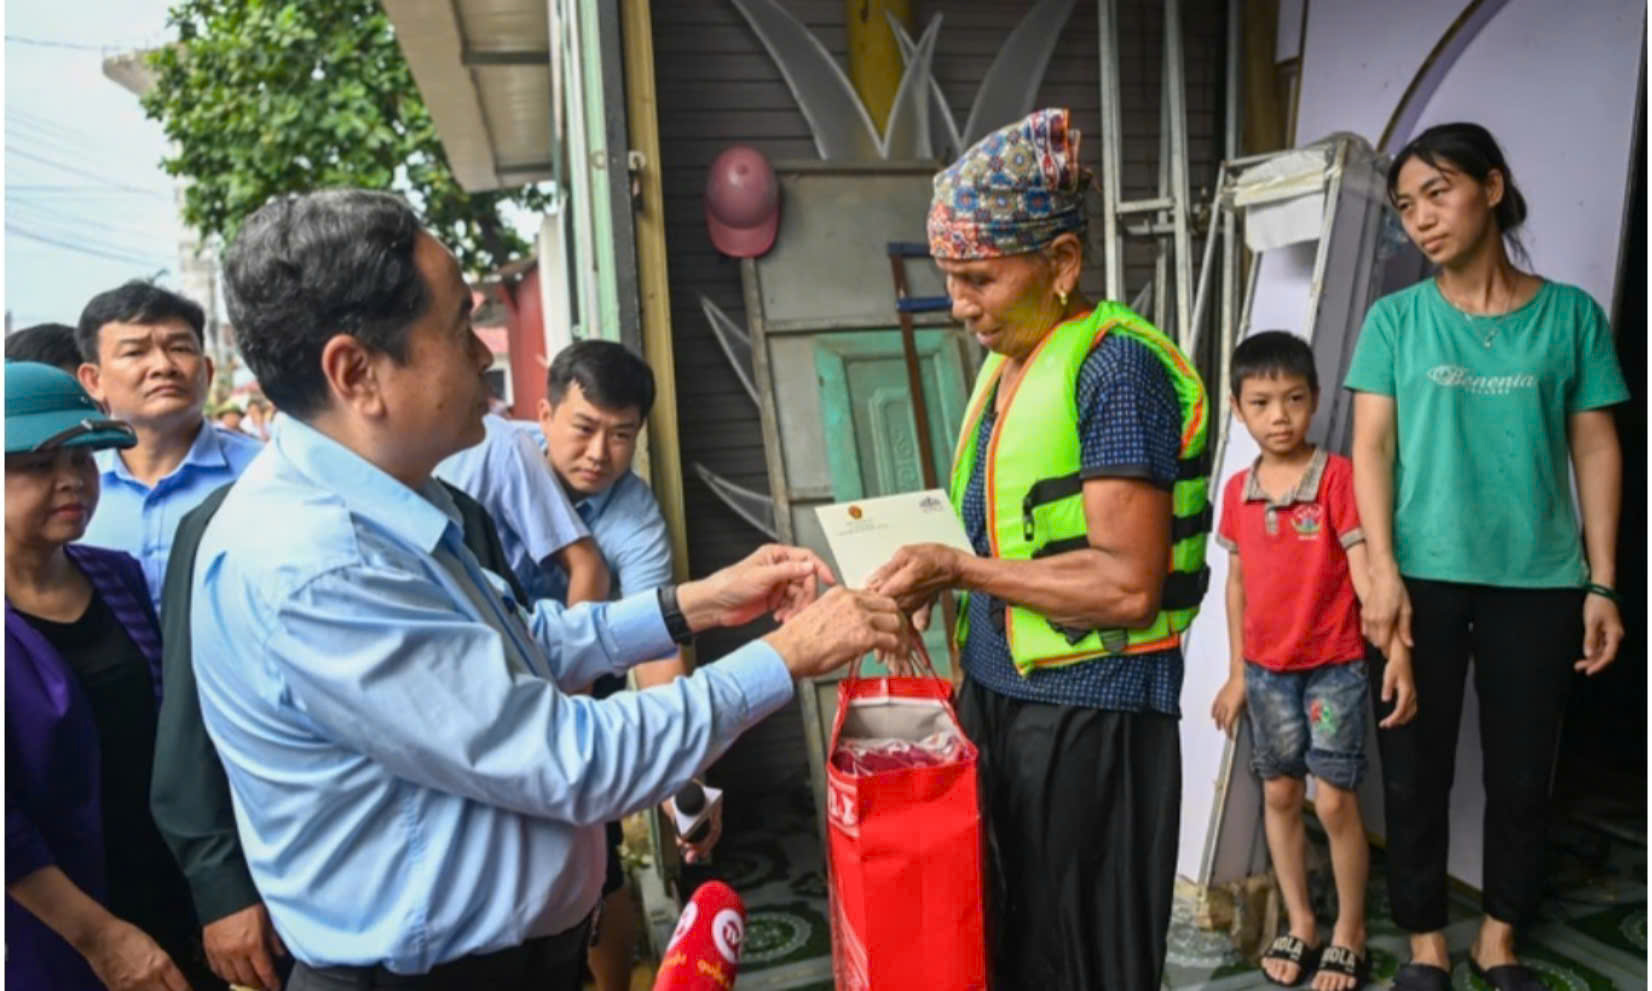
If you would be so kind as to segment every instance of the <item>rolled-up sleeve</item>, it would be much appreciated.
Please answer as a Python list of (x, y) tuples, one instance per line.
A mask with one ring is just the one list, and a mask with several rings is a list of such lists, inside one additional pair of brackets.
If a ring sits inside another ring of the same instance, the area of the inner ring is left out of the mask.
[[(738, 735), (789, 701), (793, 688), (783, 660), (760, 641), (669, 685), (601, 700), (568, 695), (539, 672), (521, 670), (503, 633), (453, 610), (450, 593), (425, 577), (370, 565), (332, 570), (304, 584), (279, 607), (267, 643), (267, 654), (287, 684), (292, 702), (328, 735), (375, 760), (400, 778), (491, 805), (578, 825), (599, 824), (665, 799), (722, 754)], [(658, 647), (664, 626), (645, 598), (565, 613), (558, 678), (626, 649)]]

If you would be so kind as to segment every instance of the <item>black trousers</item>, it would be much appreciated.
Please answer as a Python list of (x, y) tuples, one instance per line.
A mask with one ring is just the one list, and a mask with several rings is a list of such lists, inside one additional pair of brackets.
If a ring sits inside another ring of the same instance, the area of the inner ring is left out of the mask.
[[(1408, 725), (1378, 732), (1384, 789), (1391, 907), (1395, 923), (1410, 932), (1433, 932), (1446, 926), (1450, 794), (1467, 669), (1473, 656), (1486, 803), (1483, 826), (1485, 913), (1513, 925), (1530, 920), (1541, 900), (1547, 805), (1551, 773), (1574, 662), (1582, 655), (1582, 592), (1575, 589), (1513, 589), (1406, 578), (1413, 609), (1414, 669), (1418, 703), (1418, 716)], [(1372, 696), (1381, 720), (1393, 709), (1379, 700), (1383, 665), (1371, 664)]]
[(422, 975), (396, 975), (380, 967), (310, 967), (302, 963), (296, 965), (284, 991), (368, 991), (372, 989), (395, 989), (409, 991), (580, 991), (586, 950), (589, 944), (590, 920), (571, 930), (488, 954), (474, 955), (443, 963)]
[(1170, 716), (1028, 702), (1009, 698), (966, 680), (959, 692), (958, 711), (965, 732), (979, 749), (987, 841), (987, 922), (992, 988), (1007, 991), (1134, 991), (1160, 987), (1172, 897), (1181, 794), (1178, 720)]

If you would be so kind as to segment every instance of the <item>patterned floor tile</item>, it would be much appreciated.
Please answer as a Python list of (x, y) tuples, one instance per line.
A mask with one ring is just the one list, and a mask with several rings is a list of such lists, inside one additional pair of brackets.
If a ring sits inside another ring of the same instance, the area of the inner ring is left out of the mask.
[[(1630, 841), (1638, 832), (1619, 822), (1607, 830), (1587, 822), (1562, 824), (1552, 832), (1541, 935), (1522, 948), (1522, 957), (1552, 991), (1601, 991), (1646, 988), (1646, 849)], [(832, 985), (815, 977), (773, 981), (811, 961), (823, 961), (829, 954), (825, 872), (808, 787), (804, 786), (760, 796), (730, 795), (724, 819), (730, 826), (716, 853), (716, 874), (739, 890), (748, 908), (748, 927), (741, 975), (772, 975), (762, 986), (823, 991)], [(1165, 987), (1223, 990), (1268, 987), (1260, 972), (1234, 949), (1226, 934), (1202, 930), (1194, 925), (1192, 905), (1176, 902), (1167, 943)], [(1406, 935), (1389, 916), (1385, 854), (1374, 848), (1366, 899), (1374, 987), (1386, 987), (1408, 955)], [(1480, 911), (1477, 901), (1453, 891), (1447, 937), (1454, 954), (1452, 985), (1456, 991), (1486, 991), (1469, 973), (1465, 955)], [(1310, 894), (1323, 932), (1329, 934), (1336, 907), (1334, 884), (1326, 870), (1310, 878)], [(1310, 823), (1310, 841), (1324, 846), (1324, 833)]]

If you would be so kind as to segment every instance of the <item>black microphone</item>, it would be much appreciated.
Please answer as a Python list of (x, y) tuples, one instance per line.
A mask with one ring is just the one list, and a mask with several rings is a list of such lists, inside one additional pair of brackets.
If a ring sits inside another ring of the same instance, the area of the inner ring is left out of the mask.
[(704, 789), (698, 783), (690, 781), (673, 797), (673, 804), (679, 816), (686, 820), (698, 820), (682, 838), (690, 844), (698, 843), (708, 835), (711, 827), (711, 817), (700, 818), (707, 808), (707, 801)]

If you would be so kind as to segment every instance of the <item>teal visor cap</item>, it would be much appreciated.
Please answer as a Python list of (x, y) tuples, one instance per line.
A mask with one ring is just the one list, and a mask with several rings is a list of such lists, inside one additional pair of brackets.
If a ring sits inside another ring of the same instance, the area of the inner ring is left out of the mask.
[(38, 452), (69, 446), (89, 447), (95, 449), (132, 447), (137, 443), (132, 427), (123, 421), (109, 419), (74, 378), (59, 368), (40, 363), (6, 361), (5, 367), (5, 450), (7, 454)]

